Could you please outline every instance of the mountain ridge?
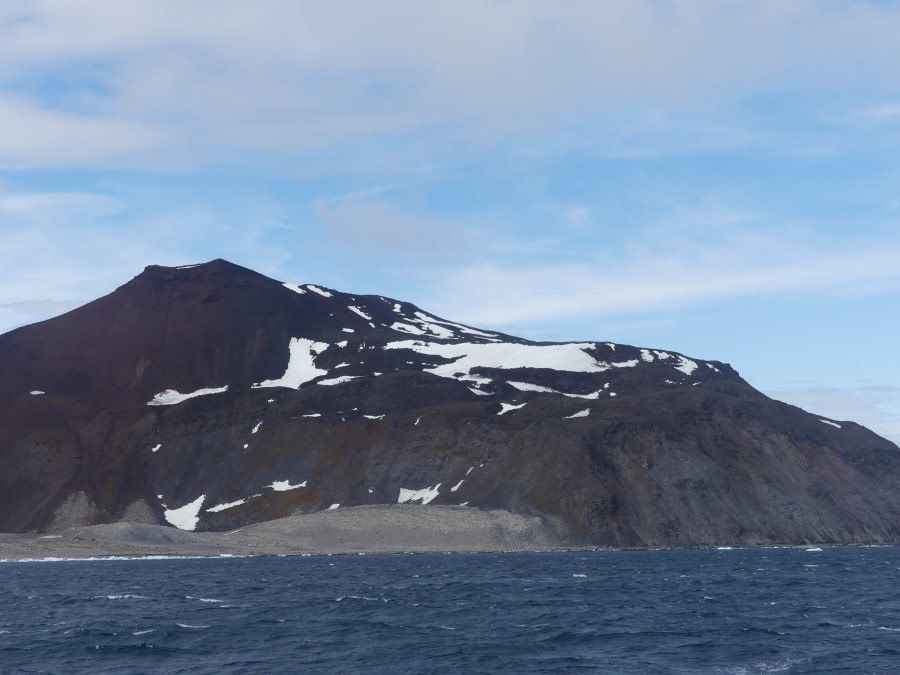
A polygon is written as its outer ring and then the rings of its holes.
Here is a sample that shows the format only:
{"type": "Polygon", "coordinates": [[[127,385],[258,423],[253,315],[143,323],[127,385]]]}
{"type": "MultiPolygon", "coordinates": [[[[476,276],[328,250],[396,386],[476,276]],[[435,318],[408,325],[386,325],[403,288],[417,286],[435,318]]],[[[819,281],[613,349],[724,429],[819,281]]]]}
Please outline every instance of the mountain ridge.
{"type": "Polygon", "coordinates": [[[0,457],[8,468],[0,480],[0,530],[19,532],[133,519],[200,530],[221,530],[336,506],[420,502],[505,510],[557,523],[574,543],[633,546],[786,543],[882,543],[900,540],[900,461],[897,446],[852,422],[827,420],[763,396],[726,363],[695,359],[670,351],[599,342],[561,343],[535,342],[450,321],[385,296],[349,294],[311,284],[282,283],[222,259],[176,268],[153,265],[109,294],[61,316],[0,335],[0,457]]]}

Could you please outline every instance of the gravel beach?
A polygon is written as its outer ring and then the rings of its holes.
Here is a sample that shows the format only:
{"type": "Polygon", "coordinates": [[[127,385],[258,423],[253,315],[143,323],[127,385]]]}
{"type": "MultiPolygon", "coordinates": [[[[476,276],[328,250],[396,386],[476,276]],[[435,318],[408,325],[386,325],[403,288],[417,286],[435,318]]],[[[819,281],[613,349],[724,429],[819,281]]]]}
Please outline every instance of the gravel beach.
{"type": "Polygon", "coordinates": [[[0,534],[0,560],[11,560],[165,555],[170,556],[275,555],[428,552],[475,552],[567,549],[566,541],[559,528],[536,517],[527,517],[500,510],[488,511],[456,506],[378,505],[341,508],[294,516],[252,525],[229,532],[190,532],[162,526],[136,523],[118,523],[70,528],[51,534],[0,534]]]}

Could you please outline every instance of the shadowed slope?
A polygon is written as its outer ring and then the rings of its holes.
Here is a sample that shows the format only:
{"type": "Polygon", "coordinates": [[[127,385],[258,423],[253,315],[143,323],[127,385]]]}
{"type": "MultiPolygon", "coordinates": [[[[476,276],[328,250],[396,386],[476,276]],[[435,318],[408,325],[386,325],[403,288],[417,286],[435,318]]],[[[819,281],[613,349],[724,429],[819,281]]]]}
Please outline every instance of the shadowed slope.
{"type": "Polygon", "coordinates": [[[536,343],[451,322],[389,298],[345,294],[316,286],[284,284],[219,259],[187,268],[151,267],[113,293],[65,315],[0,336],[0,455],[6,467],[0,479],[0,530],[19,531],[125,520],[173,524],[186,529],[224,530],[298,513],[401,501],[500,509],[554,523],[574,542],[628,546],[897,541],[900,536],[900,452],[897,447],[856,424],[823,419],[762,396],[727,365],[664,351],[604,343],[536,343]]]}

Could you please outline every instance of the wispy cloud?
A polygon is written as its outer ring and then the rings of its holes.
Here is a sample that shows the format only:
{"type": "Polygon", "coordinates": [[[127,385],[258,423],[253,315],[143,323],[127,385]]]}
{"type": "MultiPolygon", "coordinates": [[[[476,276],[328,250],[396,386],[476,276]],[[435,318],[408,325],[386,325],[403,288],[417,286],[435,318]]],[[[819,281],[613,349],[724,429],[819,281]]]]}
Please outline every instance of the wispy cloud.
{"type": "Polygon", "coordinates": [[[473,251],[473,244],[464,226],[441,219],[411,215],[386,202],[362,198],[347,199],[337,203],[320,201],[315,208],[325,230],[326,238],[325,245],[343,254],[369,260],[376,265],[396,265],[399,261],[415,263],[404,272],[414,274],[438,260],[458,259],[473,251]]]}
{"type": "Polygon", "coordinates": [[[476,324],[503,326],[671,309],[722,299],[786,292],[850,292],[900,286],[900,245],[886,245],[876,242],[841,251],[812,249],[797,242],[766,237],[739,236],[712,244],[670,240],[654,248],[629,247],[630,251],[602,254],[554,265],[506,265],[485,261],[444,271],[434,280],[436,309],[476,324]]]}
{"type": "Polygon", "coordinates": [[[61,168],[77,166],[116,167],[140,167],[150,165],[163,169],[169,163],[164,153],[176,141],[170,132],[159,126],[111,115],[95,115],[89,116],[45,108],[38,103],[21,97],[5,96],[0,91],[0,127],[16,133],[4,133],[0,142],[0,167],[7,169],[41,168],[61,168]]]}
{"type": "Polygon", "coordinates": [[[865,112],[868,116],[876,118],[889,118],[900,117],[900,103],[891,104],[869,107],[865,112]]]}
{"type": "MultiPolygon", "coordinates": [[[[800,81],[876,81],[887,91],[896,84],[883,64],[900,59],[900,9],[875,3],[738,3],[637,1],[625,3],[573,2],[560,12],[556,2],[410,1],[302,3],[178,2],[174,0],[131,0],[112,11],[108,2],[85,0],[76,4],[37,0],[3,5],[0,32],[0,123],[18,133],[0,136],[0,165],[13,168],[67,166],[168,168],[265,158],[306,164],[313,157],[334,162],[347,150],[343,171],[396,149],[398,140],[415,138],[432,152],[467,154],[474,147],[492,149],[505,138],[530,139],[537,129],[562,131],[576,120],[581,138],[594,120],[641,117],[636,127],[594,139],[612,155],[633,157],[685,147],[653,110],[695,110],[745,99],[800,81]]],[[[725,116],[692,141],[715,147],[752,140],[753,134],[723,123],[725,116]]]]}

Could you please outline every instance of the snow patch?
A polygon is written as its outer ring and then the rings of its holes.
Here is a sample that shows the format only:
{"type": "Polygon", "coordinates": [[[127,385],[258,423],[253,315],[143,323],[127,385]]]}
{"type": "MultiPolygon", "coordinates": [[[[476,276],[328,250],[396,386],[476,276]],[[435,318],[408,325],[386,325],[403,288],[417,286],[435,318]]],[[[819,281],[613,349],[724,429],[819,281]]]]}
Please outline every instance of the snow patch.
{"type": "Polygon", "coordinates": [[[341,503],[335,503],[328,507],[328,510],[333,510],[339,508],[340,504],[341,503]]]}
{"type": "Polygon", "coordinates": [[[296,284],[288,283],[281,284],[286,288],[294,292],[302,295],[307,293],[306,291],[296,284]]]}
{"type": "Polygon", "coordinates": [[[690,376],[692,372],[698,367],[697,363],[683,356],[678,356],[679,362],[674,368],[690,376]]]}
{"type": "Polygon", "coordinates": [[[513,410],[519,409],[525,406],[527,403],[518,404],[518,405],[507,403],[501,403],[501,411],[496,414],[498,415],[502,415],[513,410]]]}
{"type": "Polygon", "coordinates": [[[252,434],[256,434],[261,426],[263,422],[259,421],[253,428],[251,432],[252,434]]]}
{"type": "Polygon", "coordinates": [[[840,424],[835,423],[835,422],[823,419],[818,420],[823,423],[834,427],[839,429],[842,428],[840,424]]]}
{"type": "Polygon", "coordinates": [[[587,394],[575,394],[558,391],[548,387],[523,382],[513,381],[507,381],[508,384],[521,391],[532,391],[544,393],[551,393],[573,398],[592,399],[598,399],[600,392],[598,391],[587,394]]]}
{"type": "Polygon", "coordinates": [[[205,499],[206,495],[202,495],[193,501],[179,508],[166,510],[164,512],[164,519],[178,529],[192,531],[196,528],[199,518],[199,512],[205,499]]]}
{"type": "Polygon", "coordinates": [[[161,449],[162,445],[161,444],[157,444],[157,445],[152,448],[151,447],[151,452],[155,452],[154,453],[161,449]]]}
{"type": "Polygon", "coordinates": [[[321,380],[316,384],[327,386],[331,386],[347,382],[353,379],[356,379],[361,376],[342,376],[335,378],[321,380]]]}
{"type": "Polygon", "coordinates": [[[302,415],[303,417],[308,418],[316,418],[321,417],[321,413],[314,413],[310,414],[306,414],[302,415]]]}
{"type": "Polygon", "coordinates": [[[564,419],[571,419],[587,417],[590,413],[590,409],[585,409],[563,418],[564,419]]]}
{"type": "Polygon", "coordinates": [[[244,499],[240,499],[235,501],[226,503],[219,504],[213,507],[206,509],[207,512],[214,513],[219,512],[242,505],[247,501],[244,499]]]}
{"type": "Polygon", "coordinates": [[[455,486],[451,487],[451,492],[455,492],[460,488],[464,481],[464,479],[461,479],[455,486]]]}
{"type": "Polygon", "coordinates": [[[493,340],[499,340],[499,336],[495,334],[482,331],[466,326],[449,322],[441,322],[456,328],[461,331],[460,332],[482,337],[493,340]]]}
{"type": "MultiPolygon", "coordinates": [[[[440,324],[454,328],[464,333],[491,339],[499,338],[496,334],[485,332],[460,324],[432,317],[421,312],[416,312],[415,315],[420,321],[428,323],[433,328],[435,328],[434,324],[440,324]]],[[[456,337],[451,334],[447,337],[456,337]]]]}
{"type": "Polygon", "coordinates": [[[384,418],[386,414],[378,415],[373,415],[365,414],[364,417],[368,419],[375,420],[379,420],[384,418]]]}
{"type": "Polygon", "coordinates": [[[372,317],[359,308],[355,306],[349,305],[348,309],[368,321],[372,321],[372,317]]]}
{"type": "Polygon", "coordinates": [[[576,372],[602,372],[610,368],[609,364],[598,362],[584,350],[596,347],[591,343],[575,343],[544,345],[509,343],[462,343],[446,344],[415,340],[386,343],[385,349],[407,349],[422,354],[440,356],[453,361],[424,370],[439,376],[463,380],[482,381],[486,379],[471,374],[472,370],[480,367],[504,369],[529,368],[544,368],[561,371],[576,372]]]}
{"type": "Polygon", "coordinates": [[[328,343],[317,342],[304,338],[291,338],[289,345],[290,356],[288,365],[284,374],[281,378],[274,380],[266,380],[253,386],[254,388],[277,387],[284,387],[298,390],[301,385],[329,372],[316,368],[314,364],[315,357],[329,347],[328,343]]]}
{"type": "Polygon", "coordinates": [[[662,351],[654,350],[655,355],[661,360],[665,360],[672,357],[670,354],[664,351],[662,351]]]}
{"type": "Polygon", "coordinates": [[[429,503],[439,495],[439,488],[442,483],[439,483],[432,487],[428,487],[418,490],[413,490],[404,488],[400,488],[398,502],[399,504],[419,501],[424,505],[429,503]]]}
{"type": "Polygon", "coordinates": [[[475,387],[469,387],[469,391],[470,391],[475,394],[481,396],[485,396],[494,395],[490,392],[482,391],[482,390],[474,388],[475,387]]]}
{"type": "Polygon", "coordinates": [[[507,383],[511,386],[520,391],[531,391],[545,393],[553,393],[557,394],[562,393],[545,386],[522,382],[514,381],[508,381],[507,383]]]}
{"type": "Polygon", "coordinates": [[[287,479],[282,481],[275,481],[271,484],[266,486],[277,492],[287,491],[306,487],[308,481],[303,481],[301,484],[291,485],[287,479]]]}
{"type": "Polygon", "coordinates": [[[613,362],[610,364],[614,367],[620,368],[635,367],[639,362],[638,358],[630,360],[619,362],[613,362]]]}
{"type": "Polygon", "coordinates": [[[29,392],[29,394],[34,396],[43,395],[45,394],[45,392],[40,390],[33,390],[29,392]]]}
{"type": "Polygon", "coordinates": [[[396,322],[391,325],[390,329],[397,331],[415,335],[423,335],[426,333],[414,325],[400,322],[396,322]]]}
{"type": "Polygon", "coordinates": [[[652,353],[646,349],[641,349],[640,351],[642,360],[649,363],[654,361],[654,357],[652,353]]]}
{"type": "Polygon", "coordinates": [[[351,328],[345,328],[342,328],[342,332],[349,333],[355,333],[355,330],[351,328]]]}
{"type": "Polygon", "coordinates": [[[306,284],[306,288],[324,297],[328,298],[332,297],[332,293],[311,284],[306,284]]]}
{"type": "Polygon", "coordinates": [[[175,390],[169,389],[155,395],[152,400],[147,403],[147,405],[155,406],[168,405],[174,405],[189,399],[205,395],[227,392],[228,385],[218,388],[205,388],[197,390],[193,392],[183,394],[175,390]]]}
{"type": "Polygon", "coordinates": [[[416,319],[409,319],[416,322],[425,330],[440,338],[448,339],[456,337],[453,331],[440,325],[438,319],[417,311],[415,314],[416,319]]]}

